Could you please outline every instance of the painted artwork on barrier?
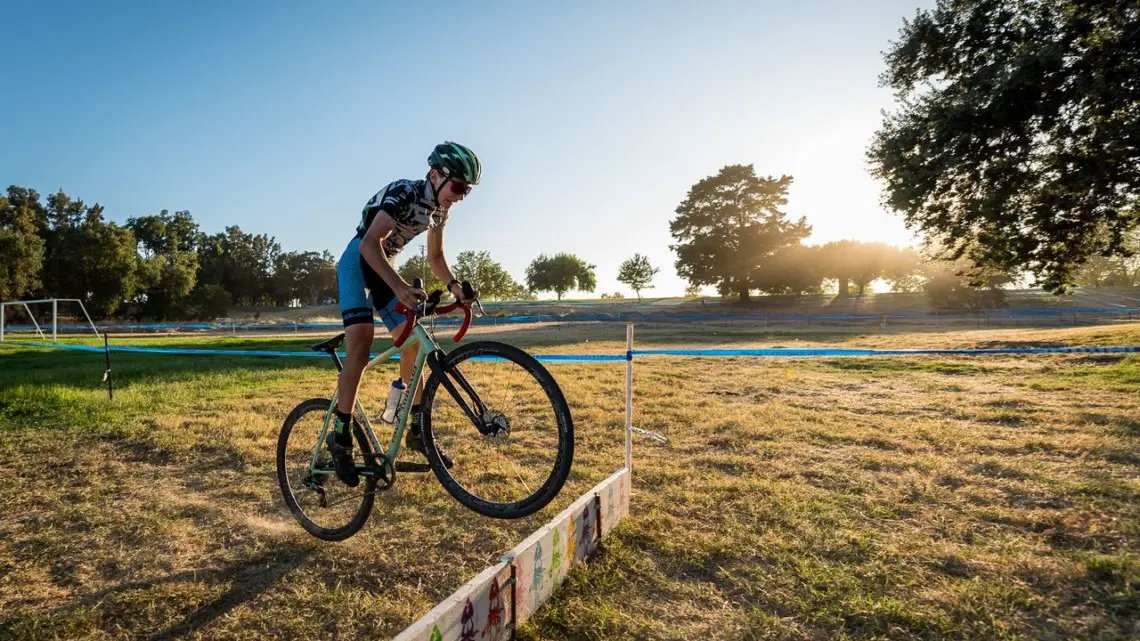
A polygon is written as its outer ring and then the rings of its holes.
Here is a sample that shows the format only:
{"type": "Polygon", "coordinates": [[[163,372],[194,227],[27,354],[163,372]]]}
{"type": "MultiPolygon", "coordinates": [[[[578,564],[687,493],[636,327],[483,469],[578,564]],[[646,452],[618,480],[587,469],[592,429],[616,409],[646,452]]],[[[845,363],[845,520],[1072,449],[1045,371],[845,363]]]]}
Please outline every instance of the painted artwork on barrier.
{"type": "Polygon", "coordinates": [[[564,574],[562,564],[562,551],[559,533],[560,525],[553,526],[552,551],[552,557],[550,570],[551,580],[553,584],[553,589],[555,590],[559,588],[564,574]]]}
{"type": "Polygon", "coordinates": [[[602,537],[608,536],[616,525],[627,515],[629,508],[629,476],[628,471],[615,475],[612,482],[606,485],[599,493],[601,504],[601,511],[602,537]]]}
{"type": "Polygon", "coordinates": [[[526,607],[526,599],[528,592],[528,581],[527,577],[524,573],[525,564],[521,563],[518,558],[514,558],[511,562],[515,570],[515,583],[513,588],[514,592],[513,611],[518,617],[518,613],[526,607]]]}
{"type": "Polygon", "coordinates": [[[577,526],[577,519],[571,519],[567,526],[567,530],[566,535],[567,541],[566,562],[567,572],[574,567],[576,559],[577,538],[576,534],[577,526]]]}
{"type": "Polygon", "coordinates": [[[535,533],[534,538],[520,545],[515,556],[516,576],[526,576],[527,594],[515,611],[516,620],[521,623],[530,617],[552,594],[565,569],[565,543],[561,537],[566,531],[566,523],[571,514],[565,512],[554,522],[535,533]]]}
{"type": "Polygon", "coordinates": [[[505,609],[502,603],[500,592],[500,587],[497,577],[492,582],[489,598],[489,604],[486,623],[481,632],[481,639],[488,641],[501,641],[506,631],[505,609]]]}
{"type": "Polygon", "coordinates": [[[543,547],[540,539],[536,545],[530,573],[532,577],[531,585],[532,603],[531,611],[536,610],[542,601],[542,589],[544,576],[543,557],[543,547]]]}
{"type": "Polygon", "coordinates": [[[505,641],[510,638],[512,622],[522,625],[551,595],[573,566],[578,565],[598,547],[598,515],[613,512],[614,519],[602,519],[602,532],[608,532],[628,511],[628,471],[622,470],[612,475],[572,504],[552,521],[529,537],[504,556],[500,563],[482,572],[397,637],[397,641],[505,641]],[[514,600],[503,594],[512,575],[512,566],[516,583],[513,588],[514,600]]]}
{"type": "Polygon", "coordinates": [[[578,518],[572,524],[576,531],[576,541],[575,550],[570,555],[574,561],[581,562],[594,552],[597,546],[596,530],[595,526],[597,522],[600,499],[600,495],[598,500],[587,503],[578,518]]]}
{"type": "Polygon", "coordinates": [[[465,603],[462,614],[461,620],[460,641],[475,641],[476,630],[475,629],[475,609],[469,597],[465,603]]]}
{"type": "Polygon", "coordinates": [[[401,641],[503,641],[509,637],[510,615],[502,601],[501,588],[510,578],[510,564],[502,562],[486,570],[397,637],[401,641]]]}

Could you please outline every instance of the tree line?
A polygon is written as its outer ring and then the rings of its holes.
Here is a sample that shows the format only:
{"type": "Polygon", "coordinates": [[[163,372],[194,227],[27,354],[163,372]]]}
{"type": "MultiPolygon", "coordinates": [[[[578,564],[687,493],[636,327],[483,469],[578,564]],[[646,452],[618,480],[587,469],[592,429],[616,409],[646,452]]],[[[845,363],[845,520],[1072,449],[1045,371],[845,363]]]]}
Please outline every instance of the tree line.
{"type": "MultiPolygon", "coordinates": [[[[33,189],[12,185],[0,201],[0,300],[39,298],[76,298],[97,318],[126,317],[157,320],[220,317],[232,306],[283,306],[333,303],[337,299],[336,259],[329,251],[284,251],[272,235],[247,233],[235,225],[213,234],[203,232],[189,211],[162,211],[157,214],[129,218],[122,226],[105,218],[102,205],[90,205],[61,191],[43,197],[33,189]]],[[[486,251],[461,251],[451,267],[456,277],[477,284],[484,299],[535,299],[537,292],[552,291],[560,297],[571,290],[593,291],[596,281],[594,266],[570,254],[540,255],[528,266],[525,286],[519,283],[486,251]]],[[[428,290],[447,289],[429,269],[423,255],[411,255],[397,270],[408,281],[422,277],[428,290]]]]}
{"type": "Polygon", "coordinates": [[[105,219],[103,206],[71,197],[61,190],[44,198],[32,189],[12,185],[0,199],[0,251],[6,257],[0,271],[0,298],[80,298],[94,317],[126,316],[159,319],[204,318],[222,316],[231,305],[286,305],[295,300],[315,303],[335,292],[335,265],[329,252],[284,252],[272,236],[247,233],[236,225],[214,234],[203,233],[188,211],[162,211],[154,215],[131,217],[122,225],[105,219]]]}
{"type": "MultiPolygon", "coordinates": [[[[0,202],[0,298],[79,298],[98,319],[114,316],[156,320],[224,317],[231,306],[279,306],[329,304],[337,299],[336,258],[328,251],[283,251],[272,235],[247,233],[235,225],[213,234],[203,233],[188,210],[128,218],[123,226],[105,219],[103,208],[58,192],[42,198],[35,190],[12,185],[0,202]]],[[[819,245],[802,243],[812,230],[804,218],[792,221],[783,210],[791,177],[757,177],[751,166],[732,165],[694,185],[671,221],[677,272],[691,284],[685,295],[695,296],[702,286],[714,286],[720,294],[748,301],[753,293],[792,295],[834,293],[841,297],[864,294],[870,283],[883,280],[896,292],[926,291],[932,305],[945,308],[997,306],[1003,301],[1001,287],[1017,280],[1016,273],[976,264],[966,256],[950,259],[929,248],[923,253],[882,243],[843,240],[819,245]]],[[[571,253],[541,254],[531,261],[521,284],[485,251],[464,251],[456,256],[452,268],[457,277],[476,283],[485,299],[532,299],[545,290],[561,298],[569,291],[594,292],[597,283],[596,266],[571,253]]],[[[1088,286],[1140,284],[1140,263],[1134,255],[1091,258],[1074,270],[1073,281],[1088,286]]],[[[616,277],[640,297],[661,270],[639,252],[621,263],[616,277]]],[[[422,278],[428,291],[446,288],[430,271],[423,255],[408,256],[397,270],[406,281],[422,278]]],[[[1124,244],[1140,253],[1140,234],[1133,233],[1124,244]]]]}

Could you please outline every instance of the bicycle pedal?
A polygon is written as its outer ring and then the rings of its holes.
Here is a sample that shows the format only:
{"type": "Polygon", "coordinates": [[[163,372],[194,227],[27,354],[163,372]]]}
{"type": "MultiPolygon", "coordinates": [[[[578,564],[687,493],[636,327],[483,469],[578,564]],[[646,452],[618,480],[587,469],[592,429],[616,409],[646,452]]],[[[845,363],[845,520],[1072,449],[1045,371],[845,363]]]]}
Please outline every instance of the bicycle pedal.
{"type": "Polygon", "coordinates": [[[420,473],[425,473],[430,471],[431,469],[430,465],[425,463],[415,463],[404,461],[397,461],[394,467],[397,472],[420,473]]]}

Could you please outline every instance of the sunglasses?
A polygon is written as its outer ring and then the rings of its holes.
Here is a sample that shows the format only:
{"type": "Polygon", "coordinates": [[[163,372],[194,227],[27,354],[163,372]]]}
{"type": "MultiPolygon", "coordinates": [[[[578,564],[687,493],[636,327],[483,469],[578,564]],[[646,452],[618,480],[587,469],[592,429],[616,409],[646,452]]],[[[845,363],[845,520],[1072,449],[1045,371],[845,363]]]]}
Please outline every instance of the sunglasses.
{"type": "Polygon", "coordinates": [[[472,190],[474,185],[452,179],[449,182],[450,188],[456,195],[468,195],[472,190]]]}

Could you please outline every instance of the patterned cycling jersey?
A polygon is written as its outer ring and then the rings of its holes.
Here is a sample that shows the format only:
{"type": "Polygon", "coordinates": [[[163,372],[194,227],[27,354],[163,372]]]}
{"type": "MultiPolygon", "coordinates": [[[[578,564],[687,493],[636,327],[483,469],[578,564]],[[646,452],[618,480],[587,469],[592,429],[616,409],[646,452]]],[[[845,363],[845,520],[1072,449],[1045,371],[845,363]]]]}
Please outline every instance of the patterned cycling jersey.
{"type": "Polygon", "coordinates": [[[409,241],[424,231],[433,228],[442,228],[446,225],[447,211],[439,207],[432,189],[427,180],[411,180],[401,179],[391,183],[374,195],[364,207],[355,237],[362,239],[378,212],[383,211],[393,218],[396,223],[395,229],[381,243],[389,262],[400,252],[409,241]]]}

